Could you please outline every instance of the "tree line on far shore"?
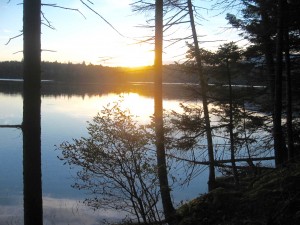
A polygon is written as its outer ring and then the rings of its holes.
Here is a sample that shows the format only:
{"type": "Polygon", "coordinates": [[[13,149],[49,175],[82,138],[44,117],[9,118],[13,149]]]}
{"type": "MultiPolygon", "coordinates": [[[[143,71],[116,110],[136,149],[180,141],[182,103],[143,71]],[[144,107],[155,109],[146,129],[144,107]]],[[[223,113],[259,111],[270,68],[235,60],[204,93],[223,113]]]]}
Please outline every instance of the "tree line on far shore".
{"type": "MultiPolygon", "coordinates": [[[[120,84],[128,82],[153,82],[153,66],[137,67],[132,68],[122,67],[111,67],[99,65],[80,63],[70,63],[50,62],[41,62],[42,73],[41,75],[43,80],[50,80],[67,83],[92,83],[115,84],[120,84]]],[[[170,83],[193,83],[198,84],[199,82],[197,73],[192,71],[188,71],[177,63],[163,66],[163,82],[170,83]]],[[[4,61],[0,63],[0,78],[5,79],[22,79],[22,73],[23,63],[18,61],[4,61]]],[[[244,73],[236,79],[235,83],[238,84],[265,85],[266,80],[262,70],[255,68],[253,63],[253,70],[247,74],[244,73]]],[[[208,67],[206,67],[207,72],[210,73],[209,83],[216,83],[219,73],[208,67]]]]}

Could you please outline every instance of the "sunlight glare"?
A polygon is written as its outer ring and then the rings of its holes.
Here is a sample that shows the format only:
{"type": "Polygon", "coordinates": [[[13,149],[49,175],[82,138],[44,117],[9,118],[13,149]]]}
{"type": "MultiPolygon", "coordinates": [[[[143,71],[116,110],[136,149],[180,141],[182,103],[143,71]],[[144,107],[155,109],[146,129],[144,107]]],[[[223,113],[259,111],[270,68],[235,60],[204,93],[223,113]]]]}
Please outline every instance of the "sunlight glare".
{"type": "Polygon", "coordinates": [[[153,52],[150,51],[146,46],[134,45],[128,45],[123,49],[122,49],[120,53],[121,53],[119,57],[116,58],[116,61],[118,61],[118,63],[113,63],[120,66],[131,67],[136,67],[153,65],[154,59],[153,52]]]}
{"type": "MultiPolygon", "coordinates": [[[[109,103],[111,106],[118,101],[122,100],[121,105],[121,110],[129,110],[132,115],[136,117],[139,122],[149,122],[150,118],[153,114],[154,110],[154,103],[152,98],[145,97],[133,92],[130,92],[119,95],[112,93],[106,95],[89,97],[87,96],[81,97],[73,96],[67,100],[68,107],[55,107],[55,111],[56,110],[68,115],[72,115],[72,117],[77,119],[82,117],[89,118],[88,120],[90,120],[99,112],[105,107],[107,107],[109,103]]],[[[44,109],[49,111],[48,106],[53,107],[53,101],[59,101],[54,98],[44,98],[44,109]]],[[[66,98],[61,100],[66,101],[66,98]]]]}
{"type": "Polygon", "coordinates": [[[123,109],[129,109],[131,114],[135,116],[140,120],[140,119],[144,121],[149,121],[151,115],[152,116],[154,112],[154,104],[153,99],[149,98],[146,98],[136,93],[131,92],[129,93],[123,94],[124,100],[122,103],[123,109]]]}
{"type": "MultiPolygon", "coordinates": [[[[154,113],[154,102],[153,98],[144,96],[137,93],[131,92],[119,94],[111,93],[100,96],[75,96],[56,99],[51,97],[44,97],[43,106],[43,111],[50,113],[54,110],[72,117],[76,119],[84,118],[89,121],[101,111],[105,107],[110,107],[121,100],[121,110],[129,110],[130,114],[134,116],[136,120],[142,123],[149,123],[151,117],[154,113]],[[64,107],[59,106],[64,104],[64,107]]],[[[163,106],[167,113],[173,110],[177,112],[182,112],[182,107],[181,109],[177,100],[164,100],[163,106]]]]}

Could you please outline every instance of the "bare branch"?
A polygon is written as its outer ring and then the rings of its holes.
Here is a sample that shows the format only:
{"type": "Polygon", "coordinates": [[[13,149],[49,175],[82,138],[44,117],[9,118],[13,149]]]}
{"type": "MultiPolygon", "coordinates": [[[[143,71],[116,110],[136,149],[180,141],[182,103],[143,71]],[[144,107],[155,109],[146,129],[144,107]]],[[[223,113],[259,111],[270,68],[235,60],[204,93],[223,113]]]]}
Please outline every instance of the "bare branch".
{"type": "Polygon", "coordinates": [[[55,30],[55,29],[54,25],[53,27],[50,21],[46,18],[43,12],[41,12],[42,17],[43,17],[46,22],[47,23],[43,23],[42,21],[42,24],[53,30],[55,30]]]}
{"type": "MultiPolygon", "coordinates": [[[[208,161],[200,161],[192,160],[175,156],[176,155],[168,154],[168,157],[173,158],[175,159],[184,161],[190,163],[201,165],[209,165],[210,162],[208,161]]],[[[233,162],[229,159],[227,160],[215,160],[215,166],[222,167],[229,167],[226,165],[222,165],[225,163],[229,163],[233,162]]],[[[276,158],[274,157],[263,157],[259,158],[251,158],[252,161],[260,161],[269,160],[273,160],[276,158]]],[[[249,158],[242,158],[238,159],[235,159],[235,162],[248,162],[249,160],[249,158]]],[[[242,166],[241,168],[243,168],[242,166]]]]}
{"type": "Polygon", "coordinates": [[[54,50],[43,49],[41,49],[41,51],[48,52],[58,52],[54,50]]]}
{"type": "Polygon", "coordinates": [[[0,125],[0,128],[11,128],[22,129],[22,125],[0,125]]]}
{"type": "Polygon", "coordinates": [[[49,24],[41,22],[43,23],[40,24],[44,25],[49,28],[53,30],[55,30],[55,27],[49,25],[49,24]]]}
{"type": "MultiPolygon", "coordinates": [[[[102,16],[88,5],[82,0],[80,0],[82,3],[83,4],[90,10],[97,15],[106,23],[121,36],[124,37],[126,37],[118,31],[115,27],[102,16]]],[[[92,3],[89,1],[88,1],[88,2],[92,3]]]]}
{"type": "Polygon", "coordinates": [[[134,44],[148,43],[151,43],[149,42],[154,41],[154,37],[152,36],[148,38],[143,40],[135,40],[138,41],[134,44]]]}
{"type": "MultiPolygon", "coordinates": [[[[41,51],[54,52],[58,52],[54,50],[43,49],[41,49],[41,51]]],[[[14,52],[13,54],[23,53],[23,50],[19,50],[21,51],[14,52]]]]}
{"type": "Polygon", "coordinates": [[[66,7],[60,6],[56,4],[40,4],[43,6],[47,6],[57,8],[63,9],[67,10],[76,11],[79,13],[86,19],[86,18],[82,12],[78,9],[66,7]]]}
{"type": "Polygon", "coordinates": [[[22,33],[11,38],[9,38],[8,42],[4,45],[8,45],[12,40],[17,38],[23,35],[23,31],[22,33]]]}
{"type": "Polygon", "coordinates": [[[13,54],[23,53],[23,50],[19,50],[21,51],[14,52],[13,54]]]}
{"type": "Polygon", "coordinates": [[[150,10],[154,10],[155,6],[155,4],[147,2],[142,0],[137,0],[139,1],[136,1],[130,4],[132,7],[133,12],[142,12],[140,13],[146,12],[150,10]]]}
{"type": "Polygon", "coordinates": [[[220,11],[222,12],[220,12],[215,16],[220,15],[224,13],[229,10],[236,9],[238,9],[243,4],[242,1],[232,0],[217,0],[215,4],[212,5],[212,9],[222,10],[220,11]]]}
{"type": "Polygon", "coordinates": [[[175,38],[167,40],[165,41],[173,42],[168,45],[164,47],[165,49],[176,44],[176,43],[186,40],[190,40],[191,38],[191,36],[185,36],[187,37],[179,38],[175,38]]]}

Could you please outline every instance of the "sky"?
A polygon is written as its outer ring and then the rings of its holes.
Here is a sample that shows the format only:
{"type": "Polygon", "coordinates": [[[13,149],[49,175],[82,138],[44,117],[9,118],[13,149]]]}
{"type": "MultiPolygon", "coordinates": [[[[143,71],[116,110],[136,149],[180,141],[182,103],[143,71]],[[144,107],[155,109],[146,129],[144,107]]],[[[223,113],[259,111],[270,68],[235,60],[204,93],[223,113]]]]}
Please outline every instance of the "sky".
{"type": "MultiPolygon", "coordinates": [[[[141,27],[154,17],[152,13],[142,14],[133,13],[130,4],[134,0],[91,0],[94,4],[90,6],[109,22],[118,32],[113,29],[98,16],[86,7],[78,0],[41,0],[45,4],[56,4],[60,6],[79,10],[80,12],[73,10],[67,10],[55,7],[43,6],[42,11],[46,18],[55,29],[42,25],[42,61],[56,61],[64,63],[82,63],[109,66],[126,66],[130,67],[152,65],[154,61],[154,45],[142,42],[143,37],[149,37],[154,35],[154,30],[141,27]]],[[[17,60],[22,60],[22,36],[13,39],[7,44],[10,39],[22,33],[22,0],[0,0],[0,61],[17,60]]],[[[201,43],[201,47],[211,50],[217,49],[217,46],[226,42],[239,39],[235,31],[224,29],[228,26],[224,14],[214,11],[201,10],[200,13],[204,19],[199,20],[199,25],[197,28],[201,43]],[[217,42],[210,42],[215,40],[222,40],[217,42]]],[[[163,60],[166,65],[175,62],[180,62],[185,59],[185,53],[187,49],[184,41],[167,47],[170,43],[166,41],[164,51],[163,60]]],[[[187,24],[180,27],[176,27],[165,34],[166,39],[188,36],[191,32],[187,24]]],[[[211,0],[198,0],[202,5],[209,8],[211,3],[211,0]]]]}

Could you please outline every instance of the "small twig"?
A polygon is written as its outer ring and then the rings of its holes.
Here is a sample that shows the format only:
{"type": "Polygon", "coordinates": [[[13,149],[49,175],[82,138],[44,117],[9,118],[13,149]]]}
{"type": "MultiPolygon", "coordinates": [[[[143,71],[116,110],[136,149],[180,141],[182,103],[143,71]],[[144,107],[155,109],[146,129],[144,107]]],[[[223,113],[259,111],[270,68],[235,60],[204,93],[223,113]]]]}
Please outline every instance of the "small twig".
{"type": "Polygon", "coordinates": [[[43,24],[49,28],[53,30],[55,30],[55,27],[51,25],[51,22],[46,18],[44,13],[42,11],[41,13],[42,17],[43,17],[46,22],[47,23],[41,23],[43,24]]]}
{"type": "MultiPolygon", "coordinates": [[[[42,49],[41,48],[41,52],[43,51],[46,52],[44,51],[49,52],[58,52],[56,50],[42,49]]],[[[23,53],[23,50],[19,50],[21,51],[14,52],[13,54],[23,53]]]]}
{"type": "Polygon", "coordinates": [[[97,57],[100,59],[99,62],[105,62],[110,60],[114,58],[115,57],[97,57]]]}
{"type": "Polygon", "coordinates": [[[45,25],[47,27],[53,30],[54,30],[56,29],[52,26],[48,24],[42,22],[41,24],[45,25]]]}
{"type": "Polygon", "coordinates": [[[19,51],[15,52],[12,54],[23,53],[23,50],[21,50],[19,51]]]}
{"type": "Polygon", "coordinates": [[[8,42],[4,45],[8,45],[12,40],[17,38],[23,35],[23,31],[22,33],[13,37],[9,38],[8,42]]]}
{"type": "Polygon", "coordinates": [[[54,50],[43,49],[41,49],[41,51],[54,52],[58,52],[54,50]]]}

